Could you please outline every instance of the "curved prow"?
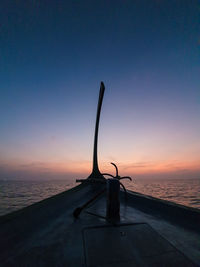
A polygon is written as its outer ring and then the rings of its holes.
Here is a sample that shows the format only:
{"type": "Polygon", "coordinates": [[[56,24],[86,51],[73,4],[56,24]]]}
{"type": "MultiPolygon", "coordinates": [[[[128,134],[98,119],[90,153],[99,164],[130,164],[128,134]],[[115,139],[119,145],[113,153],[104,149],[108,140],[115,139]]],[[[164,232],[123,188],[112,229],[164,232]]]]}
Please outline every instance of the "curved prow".
{"type": "Polygon", "coordinates": [[[98,141],[98,137],[99,123],[101,110],[103,99],[105,88],[104,84],[105,83],[101,82],[99,94],[99,97],[97,109],[96,121],[95,132],[94,140],[93,157],[93,168],[92,172],[88,178],[91,179],[104,179],[103,175],[100,172],[98,166],[98,158],[97,151],[98,141]]]}

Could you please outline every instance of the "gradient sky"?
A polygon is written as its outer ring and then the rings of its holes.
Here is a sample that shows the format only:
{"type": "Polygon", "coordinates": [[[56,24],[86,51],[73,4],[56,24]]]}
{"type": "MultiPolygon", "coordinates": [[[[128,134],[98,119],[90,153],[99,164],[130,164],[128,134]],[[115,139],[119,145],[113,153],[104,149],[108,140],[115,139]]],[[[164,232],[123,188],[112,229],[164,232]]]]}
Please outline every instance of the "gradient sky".
{"type": "Polygon", "coordinates": [[[33,0],[11,1],[2,0],[0,11],[0,179],[37,179],[84,178],[90,174],[93,148],[93,140],[96,111],[100,81],[104,81],[106,88],[102,110],[99,135],[99,163],[101,171],[114,171],[108,162],[112,161],[119,165],[121,174],[136,177],[178,177],[191,178],[200,177],[200,95],[199,84],[200,6],[199,1],[158,0],[68,1],[37,1],[33,0]]]}

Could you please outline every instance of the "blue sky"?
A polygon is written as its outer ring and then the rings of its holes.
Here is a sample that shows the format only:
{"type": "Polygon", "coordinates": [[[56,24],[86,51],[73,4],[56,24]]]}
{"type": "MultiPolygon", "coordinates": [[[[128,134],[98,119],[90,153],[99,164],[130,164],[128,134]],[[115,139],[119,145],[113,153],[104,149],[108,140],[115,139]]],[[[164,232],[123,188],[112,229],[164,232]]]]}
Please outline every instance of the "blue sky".
{"type": "Polygon", "coordinates": [[[144,176],[156,175],[161,177],[165,174],[173,176],[182,175],[194,177],[199,176],[200,150],[200,130],[199,117],[200,113],[199,64],[199,1],[163,1],[157,0],[139,1],[120,1],[27,1],[13,2],[3,1],[0,12],[0,78],[1,82],[0,97],[0,177],[15,178],[43,177],[48,178],[71,177],[71,175],[81,176],[89,174],[91,165],[94,127],[99,85],[101,80],[105,81],[106,91],[103,106],[99,137],[99,156],[101,169],[106,170],[110,168],[108,163],[112,160],[119,164],[123,172],[144,176]]]}

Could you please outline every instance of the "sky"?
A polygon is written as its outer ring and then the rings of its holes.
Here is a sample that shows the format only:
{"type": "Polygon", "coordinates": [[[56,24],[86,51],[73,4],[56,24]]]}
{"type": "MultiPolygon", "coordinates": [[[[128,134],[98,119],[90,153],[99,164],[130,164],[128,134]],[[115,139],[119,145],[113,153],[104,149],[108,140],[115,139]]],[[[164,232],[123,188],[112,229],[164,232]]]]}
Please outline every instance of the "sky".
{"type": "Polygon", "coordinates": [[[152,0],[50,1],[23,0],[19,1],[8,1],[2,0],[0,11],[0,179],[57,179],[86,178],[90,174],[92,166],[93,140],[100,81],[104,81],[106,89],[102,109],[99,133],[99,167],[102,172],[115,172],[110,162],[117,163],[121,175],[130,175],[135,178],[196,178],[200,177],[200,95],[199,84],[200,6],[199,1],[191,0],[152,0]]]}

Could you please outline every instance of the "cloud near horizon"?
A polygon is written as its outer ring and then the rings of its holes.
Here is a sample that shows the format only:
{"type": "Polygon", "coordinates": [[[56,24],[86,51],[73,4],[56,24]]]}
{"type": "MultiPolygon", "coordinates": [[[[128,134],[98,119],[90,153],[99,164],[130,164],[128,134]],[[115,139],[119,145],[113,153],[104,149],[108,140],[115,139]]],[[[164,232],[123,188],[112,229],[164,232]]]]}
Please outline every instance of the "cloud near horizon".
{"type": "MultiPolygon", "coordinates": [[[[78,161],[56,162],[47,162],[35,161],[26,163],[18,162],[0,162],[0,179],[26,179],[24,180],[35,179],[37,180],[42,179],[69,179],[84,178],[88,177],[91,172],[92,166],[92,162],[87,160],[83,161],[78,161]]],[[[117,164],[119,168],[119,174],[124,175],[129,175],[135,177],[161,177],[159,178],[172,177],[196,178],[200,177],[200,167],[199,161],[183,162],[176,160],[170,161],[162,161],[158,162],[148,161],[133,162],[127,163],[121,163],[117,164]]],[[[101,172],[115,173],[113,166],[106,162],[101,162],[99,164],[101,172]]]]}

